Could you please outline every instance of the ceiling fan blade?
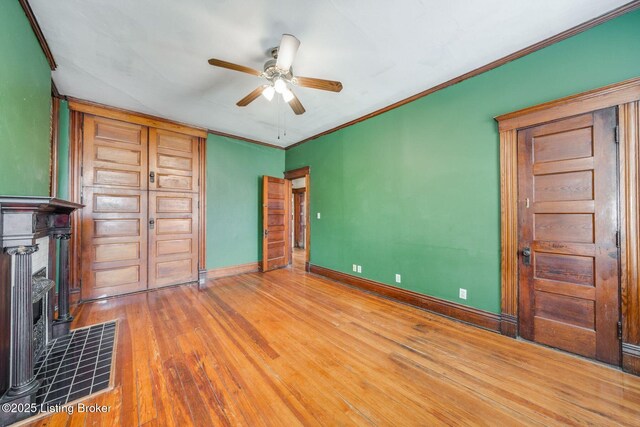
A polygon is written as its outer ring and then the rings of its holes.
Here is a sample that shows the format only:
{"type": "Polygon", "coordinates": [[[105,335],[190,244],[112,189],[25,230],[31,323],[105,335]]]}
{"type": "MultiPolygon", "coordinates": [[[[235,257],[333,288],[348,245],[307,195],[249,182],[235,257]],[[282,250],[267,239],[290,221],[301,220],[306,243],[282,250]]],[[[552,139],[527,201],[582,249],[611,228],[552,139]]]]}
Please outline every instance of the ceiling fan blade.
{"type": "Polygon", "coordinates": [[[212,58],[207,61],[211,65],[228,69],[242,72],[257,76],[261,76],[261,72],[255,69],[248,67],[228,62],[213,58],[212,58]]]}
{"type": "Polygon", "coordinates": [[[302,114],[306,111],[300,101],[292,91],[293,98],[289,101],[289,104],[296,115],[300,115],[302,114]]]}
{"type": "Polygon", "coordinates": [[[288,34],[283,34],[278,50],[278,54],[276,63],[276,67],[283,71],[289,71],[294,59],[300,44],[300,42],[297,38],[292,35],[288,34]]]}
{"type": "Polygon", "coordinates": [[[242,107],[246,106],[260,96],[264,90],[266,86],[262,85],[257,88],[250,93],[239,101],[238,101],[236,105],[240,107],[242,107]]]}
{"type": "Polygon", "coordinates": [[[343,88],[342,83],[338,81],[334,81],[314,78],[304,77],[295,77],[293,81],[299,86],[304,87],[316,89],[336,92],[340,92],[343,88]]]}

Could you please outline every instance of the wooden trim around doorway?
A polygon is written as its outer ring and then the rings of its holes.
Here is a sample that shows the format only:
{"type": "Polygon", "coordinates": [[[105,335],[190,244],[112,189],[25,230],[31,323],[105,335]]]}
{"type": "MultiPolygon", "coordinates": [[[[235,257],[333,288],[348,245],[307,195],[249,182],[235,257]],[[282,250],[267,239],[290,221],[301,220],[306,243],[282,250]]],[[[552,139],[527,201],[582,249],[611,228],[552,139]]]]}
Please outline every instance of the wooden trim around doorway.
{"type": "MultiPolygon", "coordinates": [[[[83,135],[82,131],[83,121],[83,113],[71,110],[70,115],[69,165],[69,200],[75,203],[81,203],[81,191],[82,187],[81,172],[82,155],[83,135]]],[[[78,303],[81,299],[81,244],[82,238],[81,234],[82,214],[82,209],[78,209],[73,212],[71,217],[72,235],[69,245],[69,275],[70,297],[72,302],[78,303]]]]}
{"type": "Polygon", "coordinates": [[[518,197],[517,182],[518,171],[517,156],[517,130],[535,125],[610,107],[618,107],[618,117],[620,212],[620,246],[621,280],[620,286],[622,334],[622,367],[627,371],[640,375],[640,186],[638,182],[640,176],[640,77],[496,117],[500,132],[500,177],[501,211],[501,332],[505,335],[517,337],[518,311],[518,233],[517,210],[518,197]]]}
{"type": "Polygon", "coordinates": [[[618,112],[619,122],[619,158],[621,235],[620,243],[621,263],[621,307],[623,340],[622,351],[622,365],[625,370],[640,375],[640,220],[640,102],[636,101],[621,105],[618,112]]]}
{"type": "Polygon", "coordinates": [[[305,240],[305,271],[310,272],[310,257],[311,235],[310,231],[311,227],[310,193],[310,166],[305,166],[303,167],[284,172],[284,178],[290,180],[305,177],[305,213],[306,217],[305,240]]]}
{"type": "Polygon", "coordinates": [[[199,204],[199,237],[198,235],[199,245],[199,275],[198,279],[199,285],[204,285],[207,277],[206,258],[206,211],[207,202],[206,193],[206,182],[207,178],[206,163],[206,144],[207,138],[202,136],[199,140],[199,204]]]}

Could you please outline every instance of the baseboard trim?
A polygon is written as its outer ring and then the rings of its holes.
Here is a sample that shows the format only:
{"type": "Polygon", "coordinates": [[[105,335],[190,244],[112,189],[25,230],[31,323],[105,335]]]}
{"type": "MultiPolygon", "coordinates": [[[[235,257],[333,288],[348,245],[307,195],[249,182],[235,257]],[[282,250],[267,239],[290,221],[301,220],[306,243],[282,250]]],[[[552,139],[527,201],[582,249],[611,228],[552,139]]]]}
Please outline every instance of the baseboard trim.
{"type": "Polygon", "coordinates": [[[636,375],[640,375],[640,345],[638,345],[627,343],[622,343],[622,369],[626,372],[636,375]]]}
{"type": "Polygon", "coordinates": [[[351,275],[315,265],[310,265],[310,272],[354,287],[421,308],[453,319],[496,332],[501,332],[500,315],[488,312],[430,296],[425,295],[412,291],[392,286],[364,278],[351,275]]]}
{"type": "Polygon", "coordinates": [[[213,269],[207,270],[207,279],[215,279],[242,274],[257,272],[261,269],[258,262],[249,263],[224,267],[213,269]]]}
{"type": "Polygon", "coordinates": [[[69,291],[70,306],[78,305],[80,303],[81,299],[81,293],[79,288],[74,288],[69,290],[69,291]]]}
{"type": "Polygon", "coordinates": [[[515,316],[503,313],[502,313],[500,317],[500,331],[502,335],[508,336],[512,338],[517,338],[517,319],[515,316]]]}

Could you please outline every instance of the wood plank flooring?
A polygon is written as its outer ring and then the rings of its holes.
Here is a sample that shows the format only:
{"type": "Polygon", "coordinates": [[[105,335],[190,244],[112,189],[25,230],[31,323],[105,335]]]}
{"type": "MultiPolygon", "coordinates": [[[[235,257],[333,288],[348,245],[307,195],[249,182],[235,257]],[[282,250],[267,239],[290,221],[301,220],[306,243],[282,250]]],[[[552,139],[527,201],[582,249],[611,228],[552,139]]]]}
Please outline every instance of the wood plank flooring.
{"type": "Polygon", "coordinates": [[[185,286],[81,305],[75,313],[74,328],[118,318],[119,324],[114,389],[84,402],[111,406],[108,414],[63,413],[33,421],[32,425],[71,426],[199,425],[248,426],[342,425],[640,425],[640,379],[611,368],[530,343],[514,340],[369,294],[292,268],[264,274],[256,273],[210,281],[205,290],[185,286]]]}

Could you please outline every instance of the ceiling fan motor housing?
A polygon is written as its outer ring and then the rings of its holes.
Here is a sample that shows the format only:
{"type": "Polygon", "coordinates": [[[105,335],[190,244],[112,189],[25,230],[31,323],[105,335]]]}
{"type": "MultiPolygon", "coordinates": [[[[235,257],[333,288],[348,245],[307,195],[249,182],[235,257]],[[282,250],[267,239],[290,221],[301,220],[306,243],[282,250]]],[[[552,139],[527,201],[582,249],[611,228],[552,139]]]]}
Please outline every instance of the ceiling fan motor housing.
{"type": "MultiPolygon", "coordinates": [[[[292,66],[286,73],[276,67],[277,57],[277,53],[274,58],[267,61],[264,66],[264,77],[270,81],[272,81],[279,77],[287,81],[291,81],[293,77],[293,71],[292,66]]],[[[273,52],[275,50],[277,52],[277,47],[271,51],[273,52]]]]}

